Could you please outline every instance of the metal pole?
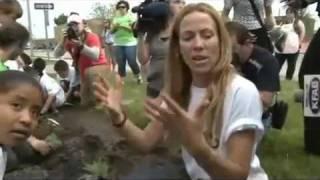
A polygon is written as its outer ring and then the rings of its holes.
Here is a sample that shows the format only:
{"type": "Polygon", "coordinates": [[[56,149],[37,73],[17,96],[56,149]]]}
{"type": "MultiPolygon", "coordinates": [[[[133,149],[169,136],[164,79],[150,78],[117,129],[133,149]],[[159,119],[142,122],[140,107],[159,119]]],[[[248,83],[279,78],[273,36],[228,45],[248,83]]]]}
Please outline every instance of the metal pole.
{"type": "Polygon", "coordinates": [[[48,33],[47,27],[48,25],[48,10],[45,9],[44,12],[44,17],[45,31],[45,36],[46,42],[47,48],[46,46],[47,56],[47,60],[50,60],[49,48],[48,33]]]}
{"type": "Polygon", "coordinates": [[[28,29],[30,33],[30,56],[33,56],[33,43],[32,26],[31,15],[30,4],[30,0],[26,0],[27,5],[27,9],[28,23],[28,29]]]}

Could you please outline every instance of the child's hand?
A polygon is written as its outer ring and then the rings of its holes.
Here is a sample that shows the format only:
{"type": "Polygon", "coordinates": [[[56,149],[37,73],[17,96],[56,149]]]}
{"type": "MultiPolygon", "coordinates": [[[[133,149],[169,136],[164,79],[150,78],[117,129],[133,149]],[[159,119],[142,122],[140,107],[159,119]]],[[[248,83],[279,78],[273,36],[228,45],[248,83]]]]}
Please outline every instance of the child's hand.
{"type": "Polygon", "coordinates": [[[49,154],[51,150],[51,147],[47,141],[46,143],[46,141],[34,138],[33,137],[31,142],[30,140],[30,143],[33,149],[38,152],[42,155],[45,156],[49,154]]]}
{"type": "Polygon", "coordinates": [[[76,91],[72,94],[76,97],[80,97],[80,92],[78,91],[76,91]]]}

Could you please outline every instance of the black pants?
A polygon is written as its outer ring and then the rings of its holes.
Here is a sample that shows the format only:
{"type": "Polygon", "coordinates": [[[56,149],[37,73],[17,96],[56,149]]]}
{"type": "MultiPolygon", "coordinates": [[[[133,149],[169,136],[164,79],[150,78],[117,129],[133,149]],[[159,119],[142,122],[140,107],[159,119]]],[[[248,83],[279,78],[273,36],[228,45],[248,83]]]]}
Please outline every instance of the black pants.
{"type": "Polygon", "coordinates": [[[286,73],[286,78],[287,80],[291,80],[293,77],[295,71],[296,63],[299,54],[299,50],[297,53],[291,54],[280,54],[276,53],[275,55],[278,60],[279,64],[279,73],[285,61],[287,62],[288,67],[286,73]]]}
{"type": "Polygon", "coordinates": [[[160,95],[160,91],[155,89],[156,88],[153,88],[149,86],[147,86],[147,91],[146,89],[147,95],[148,97],[152,98],[156,98],[160,95]]]}
{"type": "Polygon", "coordinates": [[[255,35],[257,39],[256,40],[256,45],[257,45],[268,50],[272,53],[273,53],[273,46],[271,42],[267,32],[262,28],[257,29],[251,30],[249,31],[255,35]]]}

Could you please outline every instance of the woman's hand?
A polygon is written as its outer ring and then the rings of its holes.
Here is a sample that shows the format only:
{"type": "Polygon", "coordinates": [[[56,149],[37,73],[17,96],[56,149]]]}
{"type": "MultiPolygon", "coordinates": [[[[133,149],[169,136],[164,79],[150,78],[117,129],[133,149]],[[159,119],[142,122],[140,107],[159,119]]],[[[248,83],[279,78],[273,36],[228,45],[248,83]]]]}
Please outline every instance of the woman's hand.
{"type": "Polygon", "coordinates": [[[101,104],[103,105],[105,109],[104,110],[110,114],[111,118],[114,123],[120,123],[123,118],[124,114],[123,115],[121,107],[122,97],[122,81],[120,77],[116,75],[116,83],[115,87],[111,87],[109,82],[108,82],[101,77],[99,76],[94,84],[95,90],[95,95],[98,100],[100,100],[101,104]]]}
{"type": "Polygon", "coordinates": [[[179,139],[184,146],[190,153],[197,152],[198,148],[202,147],[203,143],[205,143],[205,138],[203,134],[204,116],[205,111],[209,105],[209,101],[207,100],[202,103],[194,113],[192,116],[181,107],[171,98],[166,94],[160,95],[167,106],[166,108],[162,107],[154,102],[149,100],[146,101],[146,112],[148,117],[154,120],[159,121],[163,123],[165,128],[168,128],[171,133],[177,134],[179,139]]]}

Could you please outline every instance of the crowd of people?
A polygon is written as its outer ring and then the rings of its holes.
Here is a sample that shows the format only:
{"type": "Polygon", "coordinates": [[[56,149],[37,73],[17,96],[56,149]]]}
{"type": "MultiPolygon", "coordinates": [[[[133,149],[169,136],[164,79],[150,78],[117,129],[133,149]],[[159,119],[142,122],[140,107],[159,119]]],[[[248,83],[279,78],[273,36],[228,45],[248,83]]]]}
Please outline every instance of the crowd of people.
{"type": "Polygon", "coordinates": [[[153,14],[153,23],[149,22],[147,30],[141,31],[143,21],[129,13],[130,5],[128,1],[121,0],[116,3],[116,15],[111,19],[105,19],[103,34],[93,33],[79,13],[71,12],[67,20],[67,29],[62,40],[53,51],[58,59],[67,52],[72,56],[72,65],[62,59],[55,62],[54,67],[58,80],[46,73],[46,61],[41,58],[31,59],[23,50],[31,36],[26,28],[15,21],[22,16],[22,8],[17,0],[0,0],[0,106],[1,110],[0,121],[0,141],[1,145],[0,160],[0,179],[4,176],[8,150],[18,144],[26,143],[45,156],[53,150],[49,143],[32,135],[41,116],[51,113],[59,115],[59,108],[67,103],[80,105],[91,108],[98,104],[108,113],[115,129],[127,139],[128,143],[145,153],[149,152],[160,143],[175,139],[181,146],[181,154],[189,179],[211,179],[215,178],[234,179],[267,180],[268,176],[261,166],[256,154],[259,143],[270,127],[281,129],[284,123],[288,107],[283,101],[280,107],[277,95],[281,88],[279,73],[284,62],[288,61],[287,79],[291,80],[295,69],[295,65],[305,33],[305,28],[296,9],[294,3],[290,3],[287,11],[290,15],[290,22],[284,25],[276,25],[272,12],[272,0],[225,0],[222,15],[213,7],[205,3],[188,4],[183,0],[169,0],[158,2],[156,9],[146,6],[144,10],[144,14],[153,14]],[[143,74],[146,74],[146,99],[141,99],[145,104],[145,115],[152,121],[142,130],[134,124],[122,106],[122,89],[126,87],[125,81],[127,61],[138,84],[144,83],[143,74]],[[114,87],[105,77],[111,73],[117,74],[114,87]],[[233,7],[235,16],[231,21],[228,14],[233,7]]]}

